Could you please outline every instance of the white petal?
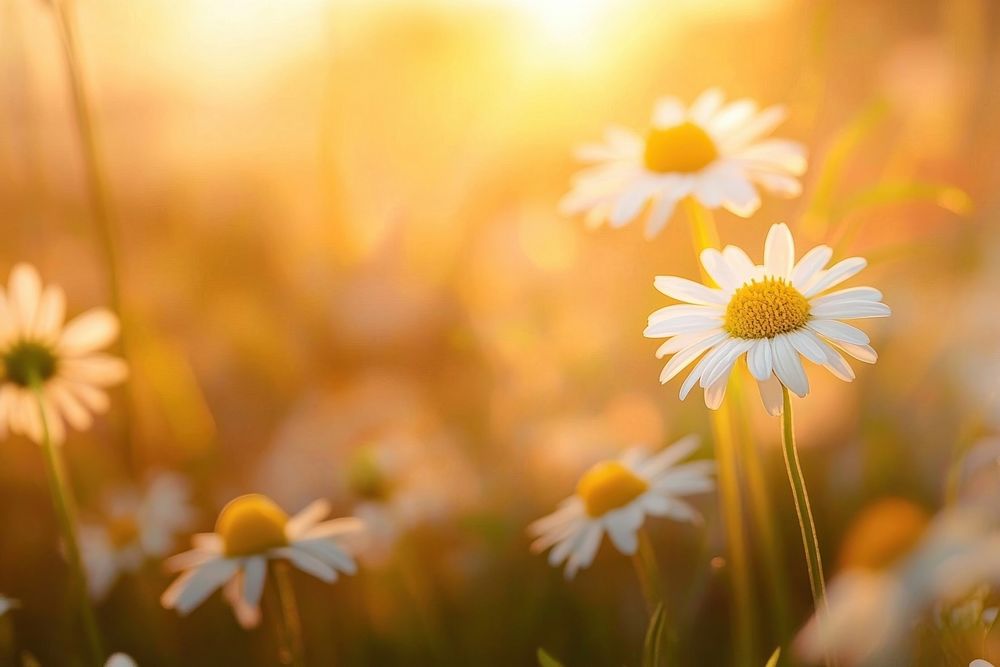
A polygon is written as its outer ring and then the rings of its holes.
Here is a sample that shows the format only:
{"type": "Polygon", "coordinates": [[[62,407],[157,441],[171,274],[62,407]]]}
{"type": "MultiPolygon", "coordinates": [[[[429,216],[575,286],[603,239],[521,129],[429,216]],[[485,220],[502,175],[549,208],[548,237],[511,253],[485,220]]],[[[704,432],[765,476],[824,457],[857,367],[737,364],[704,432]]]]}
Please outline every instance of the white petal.
{"type": "Polygon", "coordinates": [[[805,325],[810,329],[827,338],[837,341],[842,341],[850,343],[865,345],[870,342],[869,336],[864,332],[854,326],[835,320],[812,319],[805,325]]]}
{"type": "Polygon", "coordinates": [[[794,262],[794,241],[790,231],[785,224],[774,224],[770,229],[765,241],[764,256],[764,263],[769,275],[782,278],[790,278],[794,262]]]}
{"type": "Polygon", "coordinates": [[[836,377],[844,381],[849,382],[853,381],[856,377],[852,367],[849,364],[832,346],[826,344],[827,360],[824,366],[836,377]]]}
{"type": "Polygon", "coordinates": [[[645,235],[647,239],[651,239],[659,234],[669,221],[676,207],[678,199],[677,197],[668,192],[661,192],[647,218],[645,235]]]}
{"type": "Polygon", "coordinates": [[[822,319],[856,319],[880,317],[886,317],[892,314],[888,306],[880,302],[864,301],[836,301],[834,302],[812,306],[810,312],[814,317],[822,319]]]}
{"type": "Polygon", "coordinates": [[[50,286],[43,289],[38,310],[32,330],[35,337],[43,341],[54,342],[63,323],[65,312],[65,295],[61,288],[54,286],[50,286]]]}
{"type": "Polygon", "coordinates": [[[816,274],[812,282],[802,290],[803,297],[810,298],[848,279],[864,269],[867,264],[865,259],[858,257],[854,257],[842,260],[826,271],[816,274]]]}
{"type": "Polygon", "coordinates": [[[41,279],[36,269],[27,263],[19,263],[12,269],[9,280],[8,294],[9,306],[15,322],[16,330],[25,335],[31,335],[38,307],[42,289],[41,279]]]}
{"type": "Polygon", "coordinates": [[[60,352],[65,355],[78,355],[102,349],[112,343],[119,334],[119,323],[117,317],[108,310],[101,308],[95,308],[78,316],[67,324],[60,338],[58,346],[60,352]]]}
{"type": "Polygon", "coordinates": [[[246,603],[252,607],[256,607],[260,603],[265,583],[267,571],[267,562],[266,558],[258,556],[247,560],[244,567],[243,580],[243,597],[246,603]]]}
{"type": "Polygon", "coordinates": [[[336,571],[328,565],[309,553],[292,545],[271,551],[274,555],[286,558],[299,569],[328,583],[336,581],[337,577],[336,571]]]}
{"type": "MultiPolygon", "coordinates": [[[[709,409],[716,410],[720,407],[724,399],[729,377],[728,368],[727,372],[723,375],[713,384],[705,388],[704,396],[706,405],[709,409]]],[[[733,366],[730,364],[729,369],[733,366]]]]}
{"type": "Polygon", "coordinates": [[[331,510],[330,502],[320,499],[312,502],[294,516],[289,519],[286,524],[285,532],[289,539],[295,539],[301,536],[329,514],[331,510]]]}
{"type": "Polygon", "coordinates": [[[660,375],[660,380],[661,384],[667,383],[708,349],[728,338],[728,334],[723,331],[705,339],[679,352],[672,357],[664,367],[660,375]]]}
{"type": "Polygon", "coordinates": [[[103,387],[109,386],[122,382],[128,375],[128,368],[125,362],[120,358],[105,354],[96,353],[83,357],[62,359],[59,366],[59,373],[68,380],[103,387]]]}
{"type": "Polygon", "coordinates": [[[763,381],[758,381],[758,387],[761,398],[767,412],[772,416],[778,416],[782,414],[783,410],[783,395],[782,386],[779,380],[773,374],[769,378],[763,381]]]}
{"type": "Polygon", "coordinates": [[[755,342],[753,346],[749,351],[747,357],[748,366],[752,376],[759,381],[764,381],[771,377],[773,368],[772,363],[771,343],[766,339],[762,339],[755,342]]]}
{"type": "Polygon", "coordinates": [[[735,246],[729,245],[724,248],[722,252],[723,256],[729,264],[733,272],[740,284],[743,284],[758,276],[758,267],[754,264],[745,251],[735,246]]]}
{"type": "Polygon", "coordinates": [[[786,119],[787,113],[784,107],[776,105],[765,109],[738,128],[726,136],[724,149],[728,152],[737,151],[760,138],[769,134],[786,119]]]}
{"type": "Polygon", "coordinates": [[[823,364],[826,360],[826,353],[823,344],[815,334],[807,330],[797,330],[787,334],[787,339],[800,354],[816,364],[823,364]]]}
{"type": "Polygon", "coordinates": [[[608,535],[615,547],[624,555],[632,555],[636,553],[638,543],[636,531],[630,527],[621,522],[610,520],[605,523],[605,525],[608,535]]]}
{"type": "MultiPolygon", "coordinates": [[[[198,606],[211,594],[220,587],[236,573],[241,561],[234,559],[221,559],[206,563],[193,572],[193,576],[187,580],[177,596],[172,606],[181,614],[185,615],[198,606]]],[[[164,595],[165,599],[170,589],[164,595]]]]}
{"type": "Polygon", "coordinates": [[[702,251],[700,258],[702,264],[709,276],[726,292],[731,292],[741,285],[733,272],[729,264],[718,249],[709,248],[702,251]]]}
{"type": "Polygon", "coordinates": [[[699,380],[710,359],[710,355],[706,354],[695,366],[692,371],[685,380],[680,388],[679,395],[680,400],[685,400],[690,391],[699,380]]]}
{"type": "Polygon", "coordinates": [[[792,284],[801,292],[821,269],[829,262],[832,257],[833,252],[830,246],[822,245],[813,248],[803,256],[795,266],[792,272],[791,279],[792,284]]]}
{"type": "Polygon", "coordinates": [[[808,380],[798,354],[786,336],[782,334],[771,339],[773,360],[775,373],[782,383],[798,396],[803,397],[807,395],[809,390],[808,380]]]}
{"type": "Polygon", "coordinates": [[[707,387],[715,383],[722,377],[728,377],[729,373],[739,356],[745,353],[754,344],[753,340],[735,338],[720,344],[714,354],[714,359],[706,366],[699,384],[703,387],[707,387]]]}
{"type": "Polygon", "coordinates": [[[654,281],[654,287],[662,293],[679,301],[702,305],[725,305],[728,300],[726,296],[721,290],[710,288],[699,283],[683,278],[671,276],[657,276],[654,281]]]}
{"type": "Polygon", "coordinates": [[[846,352],[851,356],[865,363],[874,364],[877,360],[877,354],[871,346],[867,345],[860,345],[839,341],[834,341],[834,345],[846,352]]]}
{"type": "Polygon", "coordinates": [[[668,128],[681,124],[685,116],[685,109],[683,104],[679,99],[672,97],[663,97],[656,102],[652,118],[652,126],[660,128],[668,128]]]}
{"type": "Polygon", "coordinates": [[[699,125],[705,125],[720,109],[724,100],[724,96],[722,92],[719,88],[713,87],[703,92],[692,104],[688,111],[688,116],[699,125]]]}
{"type": "Polygon", "coordinates": [[[656,357],[661,358],[668,355],[674,354],[683,350],[723,331],[721,327],[720,328],[678,335],[668,339],[662,343],[656,352],[656,357]]]}
{"type": "Polygon", "coordinates": [[[863,286],[843,289],[817,297],[811,300],[811,305],[818,305],[831,303],[839,301],[869,301],[878,302],[882,300],[883,296],[881,291],[871,287],[863,286]]]}

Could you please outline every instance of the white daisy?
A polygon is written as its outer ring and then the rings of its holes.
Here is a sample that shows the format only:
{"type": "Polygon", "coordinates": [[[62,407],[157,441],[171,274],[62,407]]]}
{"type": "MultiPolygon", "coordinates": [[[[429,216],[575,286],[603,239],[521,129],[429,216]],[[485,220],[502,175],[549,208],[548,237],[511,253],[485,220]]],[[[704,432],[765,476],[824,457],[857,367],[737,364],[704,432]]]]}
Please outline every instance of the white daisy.
{"type": "Polygon", "coordinates": [[[566,562],[565,575],[571,579],[579,569],[588,567],[593,561],[605,532],[620,553],[633,555],[637,548],[637,533],[647,516],[665,516],[681,521],[697,522],[701,517],[693,507],[678,497],[686,495],[710,491],[714,485],[709,476],[715,468],[711,461],[698,461],[675,465],[693,452],[699,443],[697,437],[689,436],[653,455],[638,448],[629,450],[619,459],[597,463],[582,476],[577,485],[576,493],[563,501],[555,512],[532,523],[528,530],[536,539],[531,546],[533,551],[540,552],[552,547],[548,560],[553,567],[566,562]]]}
{"type": "Polygon", "coordinates": [[[196,534],[193,539],[194,549],[168,559],[167,568],[183,572],[160,597],[164,608],[175,609],[182,615],[188,614],[217,589],[224,586],[224,596],[233,608],[237,619],[244,628],[252,628],[260,622],[260,602],[270,560],[288,560],[297,568],[327,582],[336,581],[339,572],[354,574],[357,566],[349,551],[364,529],[363,523],[354,517],[322,521],[330,512],[329,504],[323,500],[315,501],[291,518],[268,497],[257,494],[249,494],[234,499],[224,507],[218,518],[215,533],[196,534]]]}
{"type": "Polygon", "coordinates": [[[104,412],[110,403],[105,388],[121,382],[127,375],[127,367],[121,359],[98,351],[112,343],[118,335],[119,321],[110,311],[102,308],[91,309],[65,324],[65,295],[60,287],[53,285],[43,286],[38,273],[31,265],[20,263],[13,268],[6,291],[0,288],[0,438],[9,427],[12,432],[24,434],[40,444],[43,438],[43,426],[33,382],[41,387],[50,436],[55,443],[61,442],[65,435],[64,421],[78,430],[88,429],[92,422],[92,413],[104,412]]]}
{"type": "Polygon", "coordinates": [[[177,535],[191,528],[197,514],[190,504],[190,489],[185,479],[173,473],[159,473],[154,476],[142,494],[131,488],[119,490],[106,497],[105,520],[99,523],[82,523],[79,533],[82,554],[90,593],[95,600],[104,598],[123,573],[135,572],[149,559],[163,557],[172,549],[177,535]]]}
{"type": "Polygon", "coordinates": [[[676,98],[663,98],[656,104],[646,139],[624,128],[612,127],[606,131],[605,144],[586,144],[578,150],[578,158],[593,165],[575,176],[572,191],[561,200],[560,207],[565,214],[586,213],[588,225],[597,226],[607,219],[613,227],[621,227],[639,216],[647,202],[653,203],[645,224],[647,237],[655,236],[667,223],[678,202],[689,196],[711,209],[722,207],[742,217],[750,217],[760,206],[757,185],[778,196],[793,197],[800,194],[801,186],[797,178],[806,170],[806,151],[800,143],[781,139],[763,139],[786,118],[784,107],[774,106],[758,111],[756,103],[746,98],[725,104],[722,92],[714,88],[704,92],[688,109],[676,98]]]}
{"type": "Polygon", "coordinates": [[[861,271],[868,263],[861,257],[847,258],[824,270],[833,253],[826,245],[814,247],[796,263],[793,238],[785,224],[772,225],[764,245],[764,265],[755,265],[741,248],[707,249],[701,253],[701,263],[718,288],[671,276],[657,276],[654,285],[661,292],[685,304],[663,307],[650,315],[644,336],[667,339],[657,351],[657,356],[673,355],[659,375],[664,384],[702,356],[679,390],[683,401],[696,383],[703,387],[706,405],[714,410],[721,405],[731,370],[744,354],[752,376],[757,380],[763,402],[771,415],[782,413],[782,384],[801,398],[809,393],[808,381],[800,356],[823,366],[841,380],[852,381],[856,375],[838,349],[863,362],[875,363],[877,356],[866,333],[840,320],[889,316],[890,308],[881,302],[882,292],[870,287],[854,287],[830,293],[826,292],[861,271]]]}

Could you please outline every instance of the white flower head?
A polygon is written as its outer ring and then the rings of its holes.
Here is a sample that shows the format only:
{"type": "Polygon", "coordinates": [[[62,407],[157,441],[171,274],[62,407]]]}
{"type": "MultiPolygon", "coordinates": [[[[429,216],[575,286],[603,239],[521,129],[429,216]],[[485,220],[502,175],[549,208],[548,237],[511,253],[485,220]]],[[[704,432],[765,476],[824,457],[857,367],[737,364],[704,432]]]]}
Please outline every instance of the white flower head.
{"type": "Polygon", "coordinates": [[[77,430],[86,430],[92,424],[92,414],[106,411],[110,402],[104,389],[123,381],[127,375],[127,367],[121,359],[98,351],[113,343],[118,334],[119,324],[115,315],[103,308],[92,309],[65,323],[65,294],[60,287],[53,285],[44,286],[34,266],[22,263],[12,269],[6,291],[0,286],[0,438],[8,430],[25,435],[39,443],[43,440],[43,425],[34,386],[40,387],[50,438],[57,444],[65,438],[65,422],[77,430]]]}
{"type": "Polygon", "coordinates": [[[173,548],[177,535],[191,528],[197,513],[190,503],[190,487],[185,479],[173,473],[157,473],[141,493],[131,488],[117,490],[106,498],[103,521],[81,524],[79,534],[90,595],[95,599],[103,599],[124,572],[136,572],[147,559],[163,557],[173,548]]]}
{"type": "Polygon", "coordinates": [[[123,653],[119,652],[111,655],[105,663],[105,667],[137,667],[137,663],[131,657],[123,653]]]}
{"type": "Polygon", "coordinates": [[[573,188],[559,206],[566,215],[586,213],[588,225],[597,226],[607,219],[613,227],[622,227],[638,217],[647,203],[653,203],[646,221],[646,235],[652,238],[666,225],[678,202],[690,196],[709,209],[724,208],[742,217],[749,217],[761,204],[757,186],[782,197],[798,197],[802,188],[797,178],[806,170],[806,151],[800,143],[779,139],[764,139],[786,118],[784,107],[773,106],[760,110],[752,100],[742,99],[725,104],[722,92],[714,88],[706,91],[688,108],[675,98],[663,98],[655,106],[650,129],[644,138],[624,128],[612,127],[606,133],[606,143],[583,145],[578,152],[578,158],[593,165],[575,176],[573,188]]]}
{"type": "Polygon", "coordinates": [[[255,627],[260,621],[260,603],[270,560],[286,560],[299,569],[326,582],[336,582],[339,572],[354,574],[357,568],[351,552],[364,529],[363,522],[353,517],[322,521],[330,512],[329,502],[316,500],[291,518],[267,496],[248,494],[230,501],[220,513],[214,533],[196,534],[193,539],[194,549],[167,559],[167,569],[183,572],[160,597],[164,608],[175,609],[182,615],[188,614],[221,586],[239,622],[245,628],[255,627]]]}
{"type": "Polygon", "coordinates": [[[847,258],[826,269],[833,250],[825,245],[814,247],[796,263],[793,237],[785,224],[772,225],[765,243],[763,265],[755,265],[743,250],[734,246],[703,250],[700,260],[705,270],[718,287],[709,287],[680,277],[658,276],[654,283],[657,290],[684,303],[661,308],[650,315],[644,336],[667,339],[656,352],[658,357],[673,355],[661,372],[660,381],[665,384],[701,356],[679,390],[683,401],[696,383],[704,389],[705,405],[715,410],[722,404],[730,372],[744,354],[751,374],[757,380],[764,405],[772,416],[782,413],[782,384],[801,398],[810,392],[802,358],[823,366],[843,381],[852,381],[856,375],[840,351],[868,364],[878,359],[866,333],[840,320],[889,316],[890,308],[881,302],[882,292],[869,286],[827,291],[860,272],[868,263],[861,257],[847,258]]]}
{"type": "Polygon", "coordinates": [[[566,562],[565,575],[571,579],[579,569],[588,567],[592,563],[605,533],[620,552],[629,555],[636,553],[638,539],[637,534],[647,516],[664,516],[680,521],[697,522],[701,515],[680,496],[710,491],[714,486],[710,477],[715,465],[710,461],[697,461],[676,465],[695,450],[698,444],[697,436],[688,436],[660,452],[652,454],[637,448],[625,452],[621,458],[598,463],[588,470],[579,480],[575,494],[561,502],[557,511],[530,524],[529,531],[536,539],[532,544],[532,551],[540,552],[552,547],[548,559],[552,567],[566,562]]]}

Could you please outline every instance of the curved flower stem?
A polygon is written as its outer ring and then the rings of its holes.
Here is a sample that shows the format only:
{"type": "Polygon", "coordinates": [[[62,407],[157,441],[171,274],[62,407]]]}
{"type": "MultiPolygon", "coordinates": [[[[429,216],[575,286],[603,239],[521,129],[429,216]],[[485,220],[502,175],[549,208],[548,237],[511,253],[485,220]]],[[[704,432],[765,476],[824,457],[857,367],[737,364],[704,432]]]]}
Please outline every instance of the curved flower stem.
{"type": "Polygon", "coordinates": [[[42,427],[42,445],[52,499],[62,534],[66,555],[72,572],[73,586],[73,596],[77,605],[86,640],[90,663],[96,667],[104,665],[104,654],[98,625],[88,596],[85,571],[83,565],[76,530],[76,509],[60,449],[51,440],[43,395],[40,381],[36,379],[30,384],[36,396],[42,427]]]}
{"type": "Polygon", "coordinates": [[[817,615],[822,618],[828,611],[822,564],[818,541],[805,482],[799,462],[794,435],[792,410],[789,392],[783,385],[783,420],[782,441],[784,458],[801,531],[813,599],[817,615]]]}
{"type": "MultiPolygon", "coordinates": [[[[739,454],[733,430],[732,419],[728,405],[724,403],[719,409],[711,412],[714,451],[718,469],[718,476],[723,522],[725,528],[729,566],[734,604],[734,665],[754,664],[755,655],[755,636],[754,617],[757,610],[751,576],[747,543],[743,522],[744,516],[742,492],[740,487],[739,454]]],[[[691,224],[692,237],[697,257],[704,249],[719,246],[719,239],[711,212],[689,197],[684,200],[684,206],[691,224]]]]}
{"type": "Polygon", "coordinates": [[[644,528],[640,528],[637,533],[638,545],[636,553],[631,557],[648,610],[651,613],[656,609],[657,605],[663,602],[663,595],[662,580],[657,562],[654,548],[648,534],[644,528]]]}
{"type": "MultiPolygon", "coordinates": [[[[81,145],[92,213],[103,258],[103,262],[108,273],[108,284],[111,306],[120,321],[119,344],[124,357],[128,358],[126,345],[129,328],[122,297],[121,262],[118,247],[118,234],[110,203],[109,188],[96,134],[90,102],[85,88],[74,23],[69,0],[50,0],[63,49],[68,82],[70,88],[75,118],[81,145]]],[[[132,418],[132,398],[128,382],[123,387],[125,396],[120,438],[123,456],[127,467],[133,471],[136,464],[131,438],[132,418]]]]}
{"type": "Polygon", "coordinates": [[[272,567],[277,594],[278,611],[282,620],[279,634],[280,647],[279,662],[283,665],[290,665],[294,667],[305,667],[304,644],[302,628],[292,580],[288,563],[284,561],[275,561],[272,567]]]}

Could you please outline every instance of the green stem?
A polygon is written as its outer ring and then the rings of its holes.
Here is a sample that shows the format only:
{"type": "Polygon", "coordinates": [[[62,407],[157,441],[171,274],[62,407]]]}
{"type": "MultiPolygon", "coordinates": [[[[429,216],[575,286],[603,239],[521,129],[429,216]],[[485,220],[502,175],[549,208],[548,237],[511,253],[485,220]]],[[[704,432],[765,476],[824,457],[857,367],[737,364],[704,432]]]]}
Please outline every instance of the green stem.
{"type": "Polygon", "coordinates": [[[805,482],[800,465],[794,435],[792,410],[789,391],[783,385],[783,426],[782,437],[783,453],[789,480],[791,486],[805,552],[808,573],[816,613],[821,620],[828,612],[822,563],[818,540],[805,482]]]}
{"type": "MultiPolygon", "coordinates": [[[[81,144],[90,202],[99,244],[107,272],[111,306],[120,321],[119,347],[126,359],[128,324],[122,298],[121,264],[118,247],[117,230],[110,203],[109,188],[97,139],[92,110],[84,84],[81,62],[69,0],[52,0],[51,3],[61,42],[76,123],[81,144]]],[[[135,471],[137,465],[131,441],[132,415],[132,399],[130,386],[127,382],[123,388],[125,398],[122,415],[120,440],[125,463],[129,469],[135,471]]]]}
{"type": "Polygon", "coordinates": [[[89,599],[86,582],[86,575],[83,565],[76,530],[76,510],[61,452],[51,439],[41,385],[37,379],[30,384],[36,396],[43,432],[42,445],[51,494],[63,538],[67,558],[72,571],[73,585],[73,596],[77,605],[87,644],[87,650],[93,665],[100,667],[104,662],[104,654],[99,630],[94,612],[89,599]]]}
{"type": "Polygon", "coordinates": [[[663,602],[663,593],[662,580],[652,543],[645,529],[640,528],[638,532],[638,548],[632,559],[643,595],[650,613],[656,609],[657,605],[663,602]]]}
{"type": "Polygon", "coordinates": [[[303,631],[288,563],[284,561],[277,561],[272,564],[276,587],[282,630],[279,634],[280,645],[279,660],[280,664],[296,667],[305,667],[303,631]]]}
{"type": "MultiPolygon", "coordinates": [[[[743,524],[744,513],[739,468],[738,451],[732,427],[732,418],[729,406],[724,403],[719,409],[711,412],[711,418],[723,521],[726,533],[730,576],[734,602],[734,663],[740,665],[753,664],[755,638],[754,616],[757,612],[750,570],[747,542],[743,524]]],[[[719,246],[719,238],[711,212],[689,197],[682,202],[691,224],[692,239],[697,257],[706,248],[719,246]]],[[[709,279],[702,266],[702,274],[705,279],[709,279]]]]}
{"type": "Polygon", "coordinates": [[[786,641],[791,627],[789,604],[790,595],[781,536],[775,525],[771,494],[761,460],[760,451],[756,446],[745,406],[744,385],[735,377],[728,389],[728,400],[732,406],[737,425],[737,438],[740,448],[740,460],[747,487],[753,525],[759,540],[765,568],[765,576],[770,594],[773,613],[773,627],[780,645],[786,641]]]}

